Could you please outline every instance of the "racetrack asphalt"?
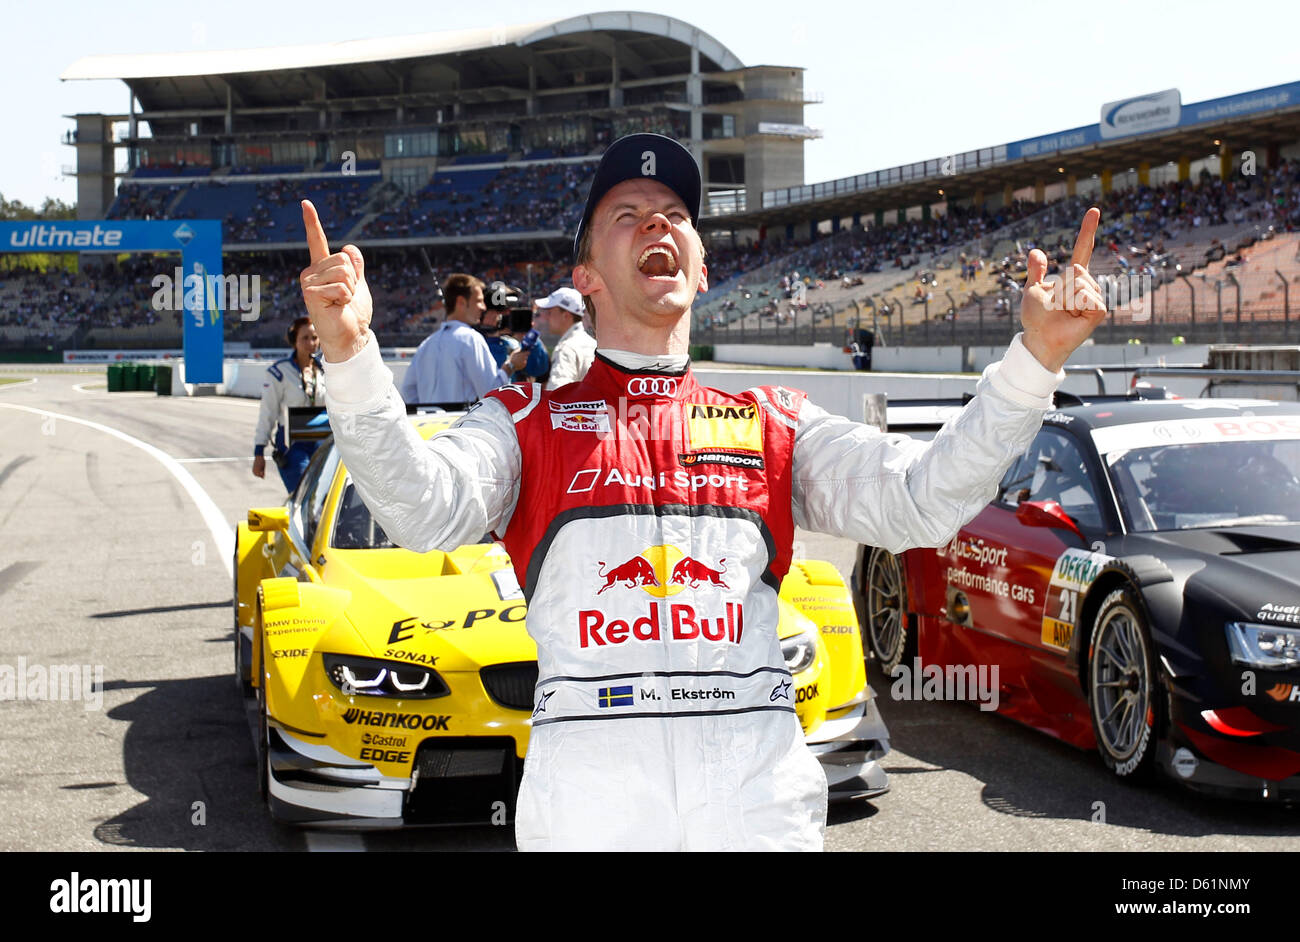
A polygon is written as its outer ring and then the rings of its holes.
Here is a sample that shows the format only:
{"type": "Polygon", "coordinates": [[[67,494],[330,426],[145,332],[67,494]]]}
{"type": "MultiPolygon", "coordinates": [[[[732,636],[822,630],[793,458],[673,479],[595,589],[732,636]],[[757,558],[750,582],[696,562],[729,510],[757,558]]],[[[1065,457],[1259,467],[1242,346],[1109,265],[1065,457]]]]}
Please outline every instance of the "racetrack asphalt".
{"type": "MultiPolygon", "coordinates": [[[[510,850],[512,828],[460,828],[365,834],[308,832],[272,824],[258,797],[253,745],[233,678],[231,580],[219,525],[230,531],[250,507],[284,502],[273,466],[264,481],[251,476],[249,453],[258,404],[251,400],[105,392],[103,370],[5,367],[2,376],[35,381],[0,385],[0,665],[103,667],[102,709],[87,709],[83,700],[22,699],[0,705],[7,722],[0,744],[0,850],[457,850],[510,850]],[[194,480],[189,489],[173,468],[194,480]]],[[[1141,788],[1113,780],[1098,758],[966,704],[896,701],[874,666],[871,677],[894,747],[883,762],[893,789],[879,799],[831,807],[827,850],[1300,850],[1300,810],[1202,798],[1163,780],[1141,788]]],[[[848,578],[855,549],[850,541],[800,532],[808,557],[829,559],[848,578]]]]}

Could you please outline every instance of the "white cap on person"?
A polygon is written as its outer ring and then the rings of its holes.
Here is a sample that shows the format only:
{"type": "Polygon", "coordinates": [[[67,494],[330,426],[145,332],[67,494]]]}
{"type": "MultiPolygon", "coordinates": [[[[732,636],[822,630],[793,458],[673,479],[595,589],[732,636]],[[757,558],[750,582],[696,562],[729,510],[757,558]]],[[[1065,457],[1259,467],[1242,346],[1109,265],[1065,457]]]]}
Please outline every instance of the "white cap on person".
{"type": "Polygon", "coordinates": [[[539,299],[535,302],[539,308],[547,309],[557,307],[561,308],[576,316],[582,316],[584,312],[583,296],[574,288],[570,287],[562,287],[555,290],[545,299],[539,299]]]}

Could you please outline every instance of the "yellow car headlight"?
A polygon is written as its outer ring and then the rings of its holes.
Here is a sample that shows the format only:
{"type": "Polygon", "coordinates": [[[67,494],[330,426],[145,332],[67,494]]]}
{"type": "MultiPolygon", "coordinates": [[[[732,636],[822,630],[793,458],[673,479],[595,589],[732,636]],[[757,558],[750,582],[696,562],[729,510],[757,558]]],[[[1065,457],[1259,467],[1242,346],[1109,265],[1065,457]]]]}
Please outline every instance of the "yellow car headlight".
{"type": "Polygon", "coordinates": [[[327,676],[340,691],[349,696],[369,696],[399,699],[432,699],[448,695],[451,690],[436,671],[424,667],[372,658],[325,653],[322,657],[327,676]]]}
{"type": "Polygon", "coordinates": [[[805,630],[782,641],[782,652],[788,668],[792,675],[807,669],[814,661],[816,657],[816,641],[814,637],[809,631],[805,630]]]}

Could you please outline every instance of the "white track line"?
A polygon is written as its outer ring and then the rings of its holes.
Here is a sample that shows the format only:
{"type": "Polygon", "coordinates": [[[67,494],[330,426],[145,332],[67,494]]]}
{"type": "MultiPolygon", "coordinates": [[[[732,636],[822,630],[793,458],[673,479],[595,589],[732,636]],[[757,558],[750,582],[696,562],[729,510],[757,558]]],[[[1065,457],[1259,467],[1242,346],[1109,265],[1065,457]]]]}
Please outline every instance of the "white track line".
{"type": "Polygon", "coordinates": [[[94,392],[85,388],[88,385],[93,385],[100,389],[106,389],[106,382],[94,381],[88,381],[84,383],[74,384],[72,388],[79,393],[88,394],[94,394],[94,392]]]}
{"type": "MultiPolygon", "coordinates": [[[[233,578],[232,561],[234,549],[233,526],[226,522],[217,506],[187,470],[181,466],[181,461],[166,454],[155,447],[109,426],[67,415],[29,407],[0,403],[0,408],[14,409],[86,426],[109,434],[141,449],[159,461],[179,482],[194,501],[210,531],[228,576],[233,578]]],[[[305,836],[308,850],[314,852],[361,852],[366,849],[362,836],[354,833],[339,833],[308,831],[305,836]]],[[[228,459],[188,459],[201,461],[220,460],[247,460],[246,458],[228,459]]]]}
{"type": "Polygon", "coordinates": [[[30,384],[33,384],[37,382],[37,378],[30,378],[13,383],[8,383],[0,384],[0,390],[15,388],[30,384]]]}
{"type": "Polygon", "coordinates": [[[233,578],[234,528],[232,523],[227,522],[216,504],[186,469],[173,458],[152,445],[109,426],[68,415],[25,406],[0,403],[0,408],[16,410],[49,417],[95,429],[117,438],[142,450],[157,460],[172,474],[191,497],[210,531],[220,559],[228,576],[233,578]]]}

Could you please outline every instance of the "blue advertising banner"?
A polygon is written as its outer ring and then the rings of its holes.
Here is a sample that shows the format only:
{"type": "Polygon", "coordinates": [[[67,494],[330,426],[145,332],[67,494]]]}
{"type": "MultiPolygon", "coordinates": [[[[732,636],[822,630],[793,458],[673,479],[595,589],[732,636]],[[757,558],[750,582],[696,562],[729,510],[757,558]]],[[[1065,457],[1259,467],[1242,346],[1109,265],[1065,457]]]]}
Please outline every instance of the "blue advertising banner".
{"type": "MultiPolygon", "coordinates": [[[[167,296],[181,298],[184,313],[182,317],[186,383],[221,383],[223,379],[223,313],[227,305],[227,280],[222,277],[222,228],[219,220],[184,220],[180,221],[36,221],[0,222],[0,251],[28,253],[85,251],[90,252],[117,252],[180,251],[183,281],[167,296]]],[[[170,274],[153,278],[154,299],[162,293],[160,278],[170,282],[170,274]]]]}
{"type": "MultiPolygon", "coordinates": [[[[1151,100],[1179,116],[1175,126],[1181,128],[1300,106],[1300,81],[1191,104],[1175,105],[1177,90],[1109,103],[1103,107],[1103,114],[1114,116],[1122,113],[1127,107],[1151,100]]],[[[1106,138],[1118,135],[1112,131],[1104,133],[1100,123],[1006,144],[1008,161],[1036,157],[1100,143],[1106,138]]],[[[1171,125],[1165,123],[1158,126],[1141,127],[1123,132],[1137,136],[1169,129],[1171,125]]]]}
{"type": "Polygon", "coordinates": [[[1283,109],[1300,105],[1300,82],[1296,82],[1220,98],[1183,106],[1180,127],[1244,116],[1257,113],[1283,109]]]}
{"type": "Polygon", "coordinates": [[[1008,144],[1006,149],[1008,161],[1036,157],[1098,143],[1101,139],[1097,124],[1081,127],[1008,144]]]}

